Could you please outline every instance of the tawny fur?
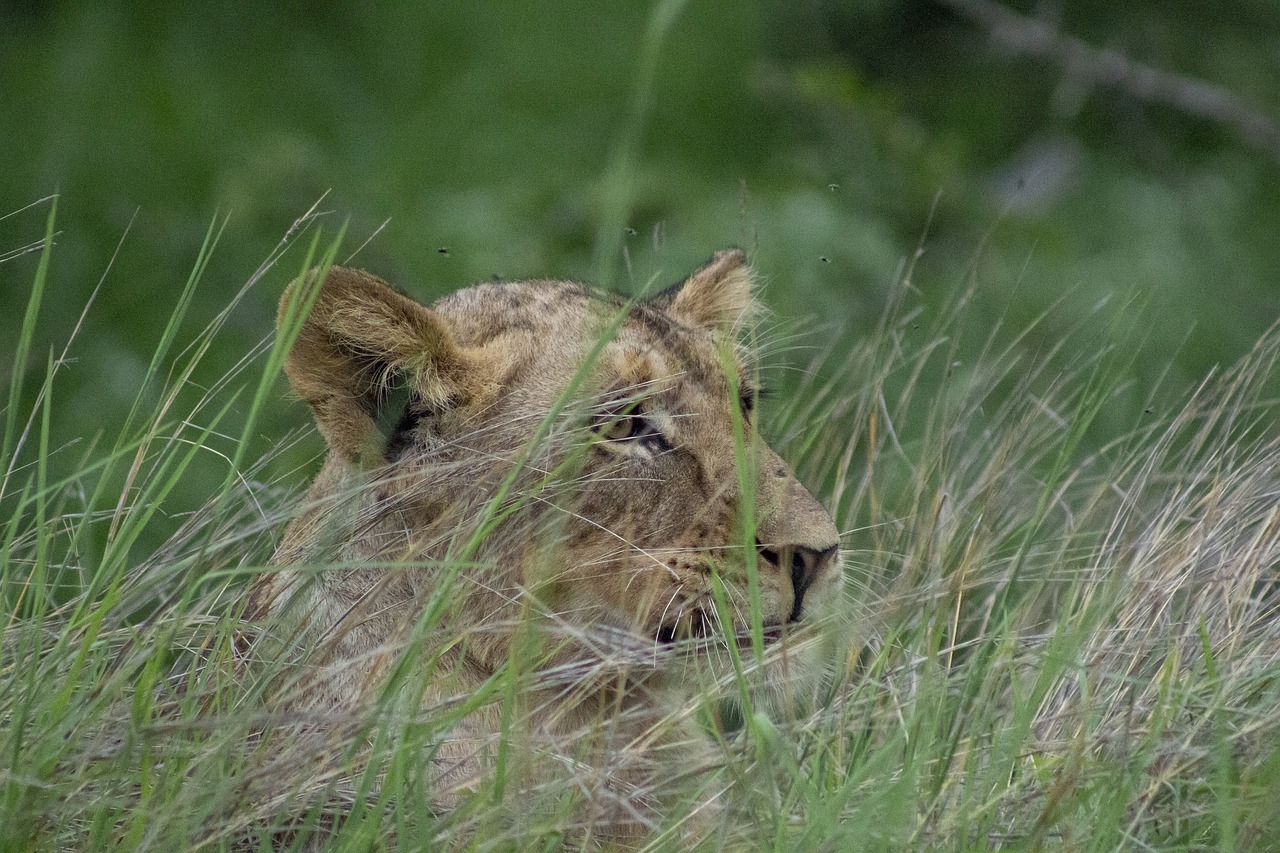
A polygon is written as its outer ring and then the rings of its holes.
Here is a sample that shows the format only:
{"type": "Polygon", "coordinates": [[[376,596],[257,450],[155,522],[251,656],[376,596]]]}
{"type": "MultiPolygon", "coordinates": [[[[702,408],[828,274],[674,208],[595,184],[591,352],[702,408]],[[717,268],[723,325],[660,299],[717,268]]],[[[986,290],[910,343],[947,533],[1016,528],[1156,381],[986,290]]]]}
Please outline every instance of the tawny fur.
{"type": "MultiPolygon", "coordinates": [[[[711,759],[709,739],[682,709],[688,695],[729,679],[730,644],[751,662],[751,577],[756,577],[765,654],[758,681],[781,694],[812,675],[815,629],[839,597],[842,575],[833,520],[754,431],[751,409],[756,380],[738,334],[754,308],[751,273],[740,250],[726,250],[677,286],[638,304],[570,282],[534,281],[473,286],[425,308],[363,271],[334,268],[317,292],[314,277],[293,286],[281,302],[282,326],[309,297],[314,300],[285,366],[294,390],[310,404],[330,451],[301,513],[285,532],[274,563],[253,585],[248,613],[277,644],[302,649],[303,676],[280,695],[288,707],[356,711],[373,703],[417,628],[425,604],[448,583],[449,615],[411,653],[434,662],[420,702],[424,711],[472,692],[536,638],[522,716],[510,730],[531,753],[562,750],[579,765],[599,768],[593,802],[597,836],[621,840],[648,832],[679,793],[671,778],[711,759]],[[744,548],[746,507],[753,507],[755,548],[744,548]],[[396,384],[408,388],[402,411],[386,411],[396,384]],[[714,605],[713,577],[722,579],[727,613],[714,605]]],[[[455,727],[434,757],[435,798],[447,808],[481,783],[500,727],[500,707],[489,702],[455,727]]]]}

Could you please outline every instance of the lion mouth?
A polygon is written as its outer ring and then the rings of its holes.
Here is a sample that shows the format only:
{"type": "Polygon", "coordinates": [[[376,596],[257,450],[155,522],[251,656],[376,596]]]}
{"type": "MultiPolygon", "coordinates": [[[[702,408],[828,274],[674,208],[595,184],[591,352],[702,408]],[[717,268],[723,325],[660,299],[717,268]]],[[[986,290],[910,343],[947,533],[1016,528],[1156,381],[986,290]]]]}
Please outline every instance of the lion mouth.
{"type": "MultiPolygon", "coordinates": [[[[656,642],[665,646],[672,646],[683,641],[693,641],[703,643],[715,643],[721,641],[723,636],[708,613],[700,609],[693,609],[674,621],[663,623],[654,634],[656,642]]],[[[777,622],[767,622],[762,625],[762,636],[763,644],[768,647],[782,640],[787,626],[777,622]]],[[[733,637],[738,647],[745,650],[751,649],[753,642],[751,628],[734,630],[733,637]]]]}
{"type": "Polygon", "coordinates": [[[658,643],[664,645],[673,645],[680,641],[687,640],[704,641],[715,637],[718,633],[709,614],[700,608],[695,608],[683,614],[675,620],[661,624],[656,633],[655,638],[658,643]]]}
{"type": "MultiPolygon", "coordinates": [[[[766,646],[781,641],[784,631],[784,626],[779,623],[767,623],[762,626],[762,637],[763,641],[766,646]]],[[[740,647],[750,648],[752,644],[752,635],[751,631],[737,633],[737,642],[740,647]]]]}

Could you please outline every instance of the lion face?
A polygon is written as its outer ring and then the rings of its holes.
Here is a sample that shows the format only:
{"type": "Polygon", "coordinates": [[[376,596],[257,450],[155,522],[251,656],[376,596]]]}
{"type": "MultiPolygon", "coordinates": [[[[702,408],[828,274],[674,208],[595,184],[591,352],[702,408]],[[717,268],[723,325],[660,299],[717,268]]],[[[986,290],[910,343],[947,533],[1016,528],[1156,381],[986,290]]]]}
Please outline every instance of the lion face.
{"type": "MultiPolygon", "coordinates": [[[[459,578],[456,617],[477,629],[467,651],[471,665],[492,673],[509,652],[509,636],[532,603],[551,627],[588,645],[635,651],[635,660],[668,670],[697,660],[729,673],[730,649],[781,674],[812,655],[811,628],[829,612],[842,583],[837,532],[830,517],[754,430],[758,382],[737,333],[752,308],[750,274],[741,251],[720,252],[682,284],[638,304],[565,281],[475,285],[424,308],[366,273],[336,267],[317,291],[285,367],[295,390],[310,403],[330,453],[310,496],[314,506],[287,531],[277,563],[336,558],[349,565],[398,562],[422,567],[390,579],[375,569],[346,571],[322,580],[305,609],[321,622],[347,619],[353,624],[329,633],[358,648],[371,648],[408,618],[439,580],[429,566],[453,556],[475,567],[459,578]],[[346,488],[357,506],[338,521],[324,499],[346,488]]],[[[272,610],[282,589],[258,588],[254,597],[272,610]]],[[[294,297],[286,293],[280,323],[287,334],[294,297]]],[[[280,587],[288,573],[274,573],[262,583],[280,587]]]]}

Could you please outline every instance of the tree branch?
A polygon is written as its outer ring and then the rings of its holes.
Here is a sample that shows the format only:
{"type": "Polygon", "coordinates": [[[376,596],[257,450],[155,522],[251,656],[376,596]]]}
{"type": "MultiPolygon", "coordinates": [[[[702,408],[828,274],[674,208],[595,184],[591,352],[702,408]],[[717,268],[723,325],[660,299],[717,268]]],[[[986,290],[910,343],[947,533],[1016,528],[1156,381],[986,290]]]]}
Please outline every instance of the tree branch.
{"type": "Polygon", "coordinates": [[[1280,161],[1280,124],[1245,101],[1230,89],[1216,84],[1164,71],[1139,63],[1112,49],[1097,49],[1076,38],[1064,34],[1051,24],[1015,13],[993,0],[937,0],[985,29],[992,39],[1011,51],[1051,59],[1072,74],[1096,84],[1117,89],[1137,98],[1166,104],[1193,116],[1229,127],[1246,143],[1280,161]]]}

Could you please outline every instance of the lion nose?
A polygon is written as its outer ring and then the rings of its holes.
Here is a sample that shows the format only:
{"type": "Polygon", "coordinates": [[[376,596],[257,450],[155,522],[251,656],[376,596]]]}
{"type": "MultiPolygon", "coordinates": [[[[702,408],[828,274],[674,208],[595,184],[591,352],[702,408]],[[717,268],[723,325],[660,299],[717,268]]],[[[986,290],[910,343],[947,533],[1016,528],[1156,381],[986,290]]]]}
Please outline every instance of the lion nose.
{"type": "Polygon", "coordinates": [[[775,547],[763,545],[757,539],[757,549],[767,562],[780,569],[789,565],[794,595],[792,608],[787,622],[797,622],[802,616],[804,595],[815,579],[822,574],[835,558],[839,545],[832,545],[824,549],[819,549],[797,545],[787,545],[775,547]]]}

